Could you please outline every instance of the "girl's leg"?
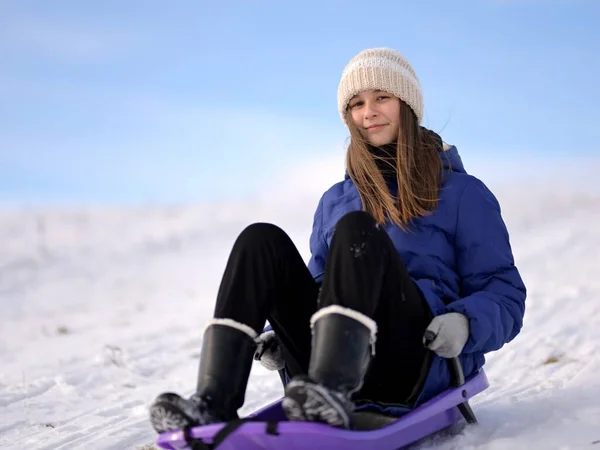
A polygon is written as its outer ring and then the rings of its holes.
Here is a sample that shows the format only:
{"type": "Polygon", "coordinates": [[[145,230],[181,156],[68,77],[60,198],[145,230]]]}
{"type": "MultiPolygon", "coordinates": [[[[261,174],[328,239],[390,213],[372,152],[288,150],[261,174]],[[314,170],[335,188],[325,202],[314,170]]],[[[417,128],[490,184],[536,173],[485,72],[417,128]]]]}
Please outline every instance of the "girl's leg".
{"type": "Polygon", "coordinates": [[[319,311],[312,317],[313,335],[312,352],[307,378],[297,378],[288,385],[284,405],[290,419],[323,421],[336,426],[351,427],[350,417],[353,407],[351,397],[394,403],[406,403],[414,389],[426,364],[427,352],[422,345],[422,335],[431,318],[431,311],[413,283],[387,233],[379,227],[371,216],[363,212],[353,212],[346,215],[337,223],[326,265],[323,285],[318,304],[319,311]]]}
{"type": "Polygon", "coordinates": [[[262,223],[251,225],[241,234],[234,246],[219,291],[214,316],[216,318],[229,318],[248,325],[259,334],[268,320],[281,344],[288,371],[292,374],[306,373],[310,356],[311,344],[310,318],[317,308],[317,299],[320,287],[313,279],[294,243],[286,233],[275,225],[262,223]]]}
{"type": "Polygon", "coordinates": [[[260,223],[247,227],[236,240],[228,260],[218,293],[213,320],[207,325],[203,340],[197,386],[197,391],[189,400],[172,393],[161,394],[151,408],[151,420],[155,429],[160,432],[195,424],[204,424],[227,420],[237,417],[237,411],[244,403],[246,387],[253,359],[256,337],[262,330],[268,318],[281,342],[287,366],[306,372],[310,355],[310,317],[315,312],[319,287],[315,282],[290,238],[279,228],[273,225],[260,223]]]}
{"type": "Polygon", "coordinates": [[[430,308],[410,276],[393,243],[384,229],[380,228],[367,213],[359,212],[349,214],[342,219],[336,228],[336,235],[329,254],[329,263],[320,300],[319,307],[336,304],[350,308],[374,319],[377,325],[377,339],[375,354],[361,389],[355,398],[389,403],[406,404],[411,402],[414,389],[419,387],[423,372],[427,370],[430,352],[424,346],[422,341],[424,332],[433,317],[430,308]]]}
{"type": "Polygon", "coordinates": [[[431,360],[431,352],[423,345],[423,335],[433,316],[430,308],[419,289],[412,280],[401,258],[388,235],[382,229],[379,238],[382,246],[389,250],[384,251],[385,259],[379,262],[386,266],[383,274],[377,273],[374,279],[379,279],[380,290],[378,296],[372,295],[367,302],[372,307],[365,310],[378,324],[378,335],[375,356],[372,360],[361,390],[355,394],[355,400],[406,405],[410,407],[414,402],[423,385],[431,360]]]}

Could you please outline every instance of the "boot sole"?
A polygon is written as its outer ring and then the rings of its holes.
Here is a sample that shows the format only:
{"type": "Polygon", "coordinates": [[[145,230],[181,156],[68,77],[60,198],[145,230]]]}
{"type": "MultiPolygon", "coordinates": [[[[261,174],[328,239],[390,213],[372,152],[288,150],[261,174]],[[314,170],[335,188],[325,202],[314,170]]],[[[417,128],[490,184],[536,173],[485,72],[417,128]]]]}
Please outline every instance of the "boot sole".
{"type": "Polygon", "coordinates": [[[325,387],[311,383],[309,384],[303,381],[296,382],[292,381],[288,385],[286,389],[286,395],[282,403],[282,407],[289,420],[294,421],[314,421],[324,423],[336,427],[350,429],[351,425],[348,413],[340,403],[330,393],[325,387]]]}
{"type": "Polygon", "coordinates": [[[193,424],[189,417],[181,412],[181,410],[175,405],[173,403],[161,401],[156,401],[150,408],[150,421],[152,426],[157,433],[161,433],[178,430],[184,428],[193,424]]]}
{"type": "Polygon", "coordinates": [[[306,389],[304,386],[294,385],[288,385],[285,396],[282,401],[282,408],[289,421],[307,421],[309,420],[305,413],[302,405],[306,402],[306,389]]]}

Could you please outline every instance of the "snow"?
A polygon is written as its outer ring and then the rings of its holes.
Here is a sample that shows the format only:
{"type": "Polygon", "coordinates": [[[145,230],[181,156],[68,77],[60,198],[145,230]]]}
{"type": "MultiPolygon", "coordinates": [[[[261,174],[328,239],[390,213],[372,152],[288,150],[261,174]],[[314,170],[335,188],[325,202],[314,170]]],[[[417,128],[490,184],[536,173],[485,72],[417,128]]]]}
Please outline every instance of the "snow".
{"type": "MultiPolygon", "coordinates": [[[[274,221],[286,229],[307,259],[312,214],[318,198],[316,190],[286,206],[278,195],[249,202],[162,207],[3,208],[0,217],[0,448],[38,450],[81,449],[140,449],[156,441],[147,419],[147,406],[158,393],[169,390],[187,394],[193,391],[203,326],[210,318],[219,281],[232,242],[245,225],[255,221],[274,221]]],[[[600,339],[600,196],[576,188],[557,190],[555,184],[543,184],[534,189],[525,185],[497,190],[511,234],[516,260],[529,289],[524,329],[514,341],[488,357],[486,368],[491,387],[471,402],[481,424],[424,440],[416,448],[457,449],[572,449],[600,447],[600,360],[597,355],[600,339]]],[[[278,375],[254,365],[242,414],[277,398],[282,392],[278,375]]]]}

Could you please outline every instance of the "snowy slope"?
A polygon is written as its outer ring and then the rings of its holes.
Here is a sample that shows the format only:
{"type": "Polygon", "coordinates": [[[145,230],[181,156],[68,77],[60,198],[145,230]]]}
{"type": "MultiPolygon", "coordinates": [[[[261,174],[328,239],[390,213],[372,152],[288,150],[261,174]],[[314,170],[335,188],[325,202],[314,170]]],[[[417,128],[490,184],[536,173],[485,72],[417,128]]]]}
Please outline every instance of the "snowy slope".
{"type": "MultiPolygon", "coordinates": [[[[284,206],[275,198],[257,203],[160,208],[44,210],[5,209],[0,215],[0,449],[56,450],[61,449],[138,449],[156,439],[147,422],[147,405],[160,391],[173,390],[188,394],[194,387],[202,325],[211,316],[216,288],[234,238],[248,222],[263,220],[276,221],[290,233],[305,257],[315,197],[299,199],[293,210],[284,206]]],[[[465,429],[451,439],[442,435],[418,444],[418,448],[557,449],[600,448],[600,300],[600,197],[574,192],[555,197],[544,188],[498,191],[510,229],[516,258],[529,289],[525,327],[518,339],[488,357],[487,372],[492,386],[472,402],[481,421],[478,427],[465,429]]],[[[243,412],[249,411],[281,395],[278,376],[254,366],[243,412]]]]}

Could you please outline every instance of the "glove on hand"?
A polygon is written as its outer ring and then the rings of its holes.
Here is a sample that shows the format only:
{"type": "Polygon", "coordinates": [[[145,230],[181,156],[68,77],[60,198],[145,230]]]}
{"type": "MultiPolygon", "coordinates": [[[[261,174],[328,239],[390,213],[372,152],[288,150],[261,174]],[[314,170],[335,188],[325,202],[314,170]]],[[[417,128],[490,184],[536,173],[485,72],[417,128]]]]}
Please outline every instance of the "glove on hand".
{"type": "Polygon", "coordinates": [[[434,340],[427,345],[426,338],[423,339],[423,343],[431,350],[441,357],[446,358],[450,358],[457,357],[462,351],[469,337],[469,322],[467,317],[460,313],[451,313],[443,314],[435,317],[428,326],[426,330],[436,336],[434,340]]]}
{"type": "Polygon", "coordinates": [[[262,333],[258,338],[257,348],[254,355],[254,359],[260,362],[266,369],[271,371],[280,370],[285,367],[285,362],[283,358],[279,341],[273,330],[269,330],[269,331],[262,333]]]}

